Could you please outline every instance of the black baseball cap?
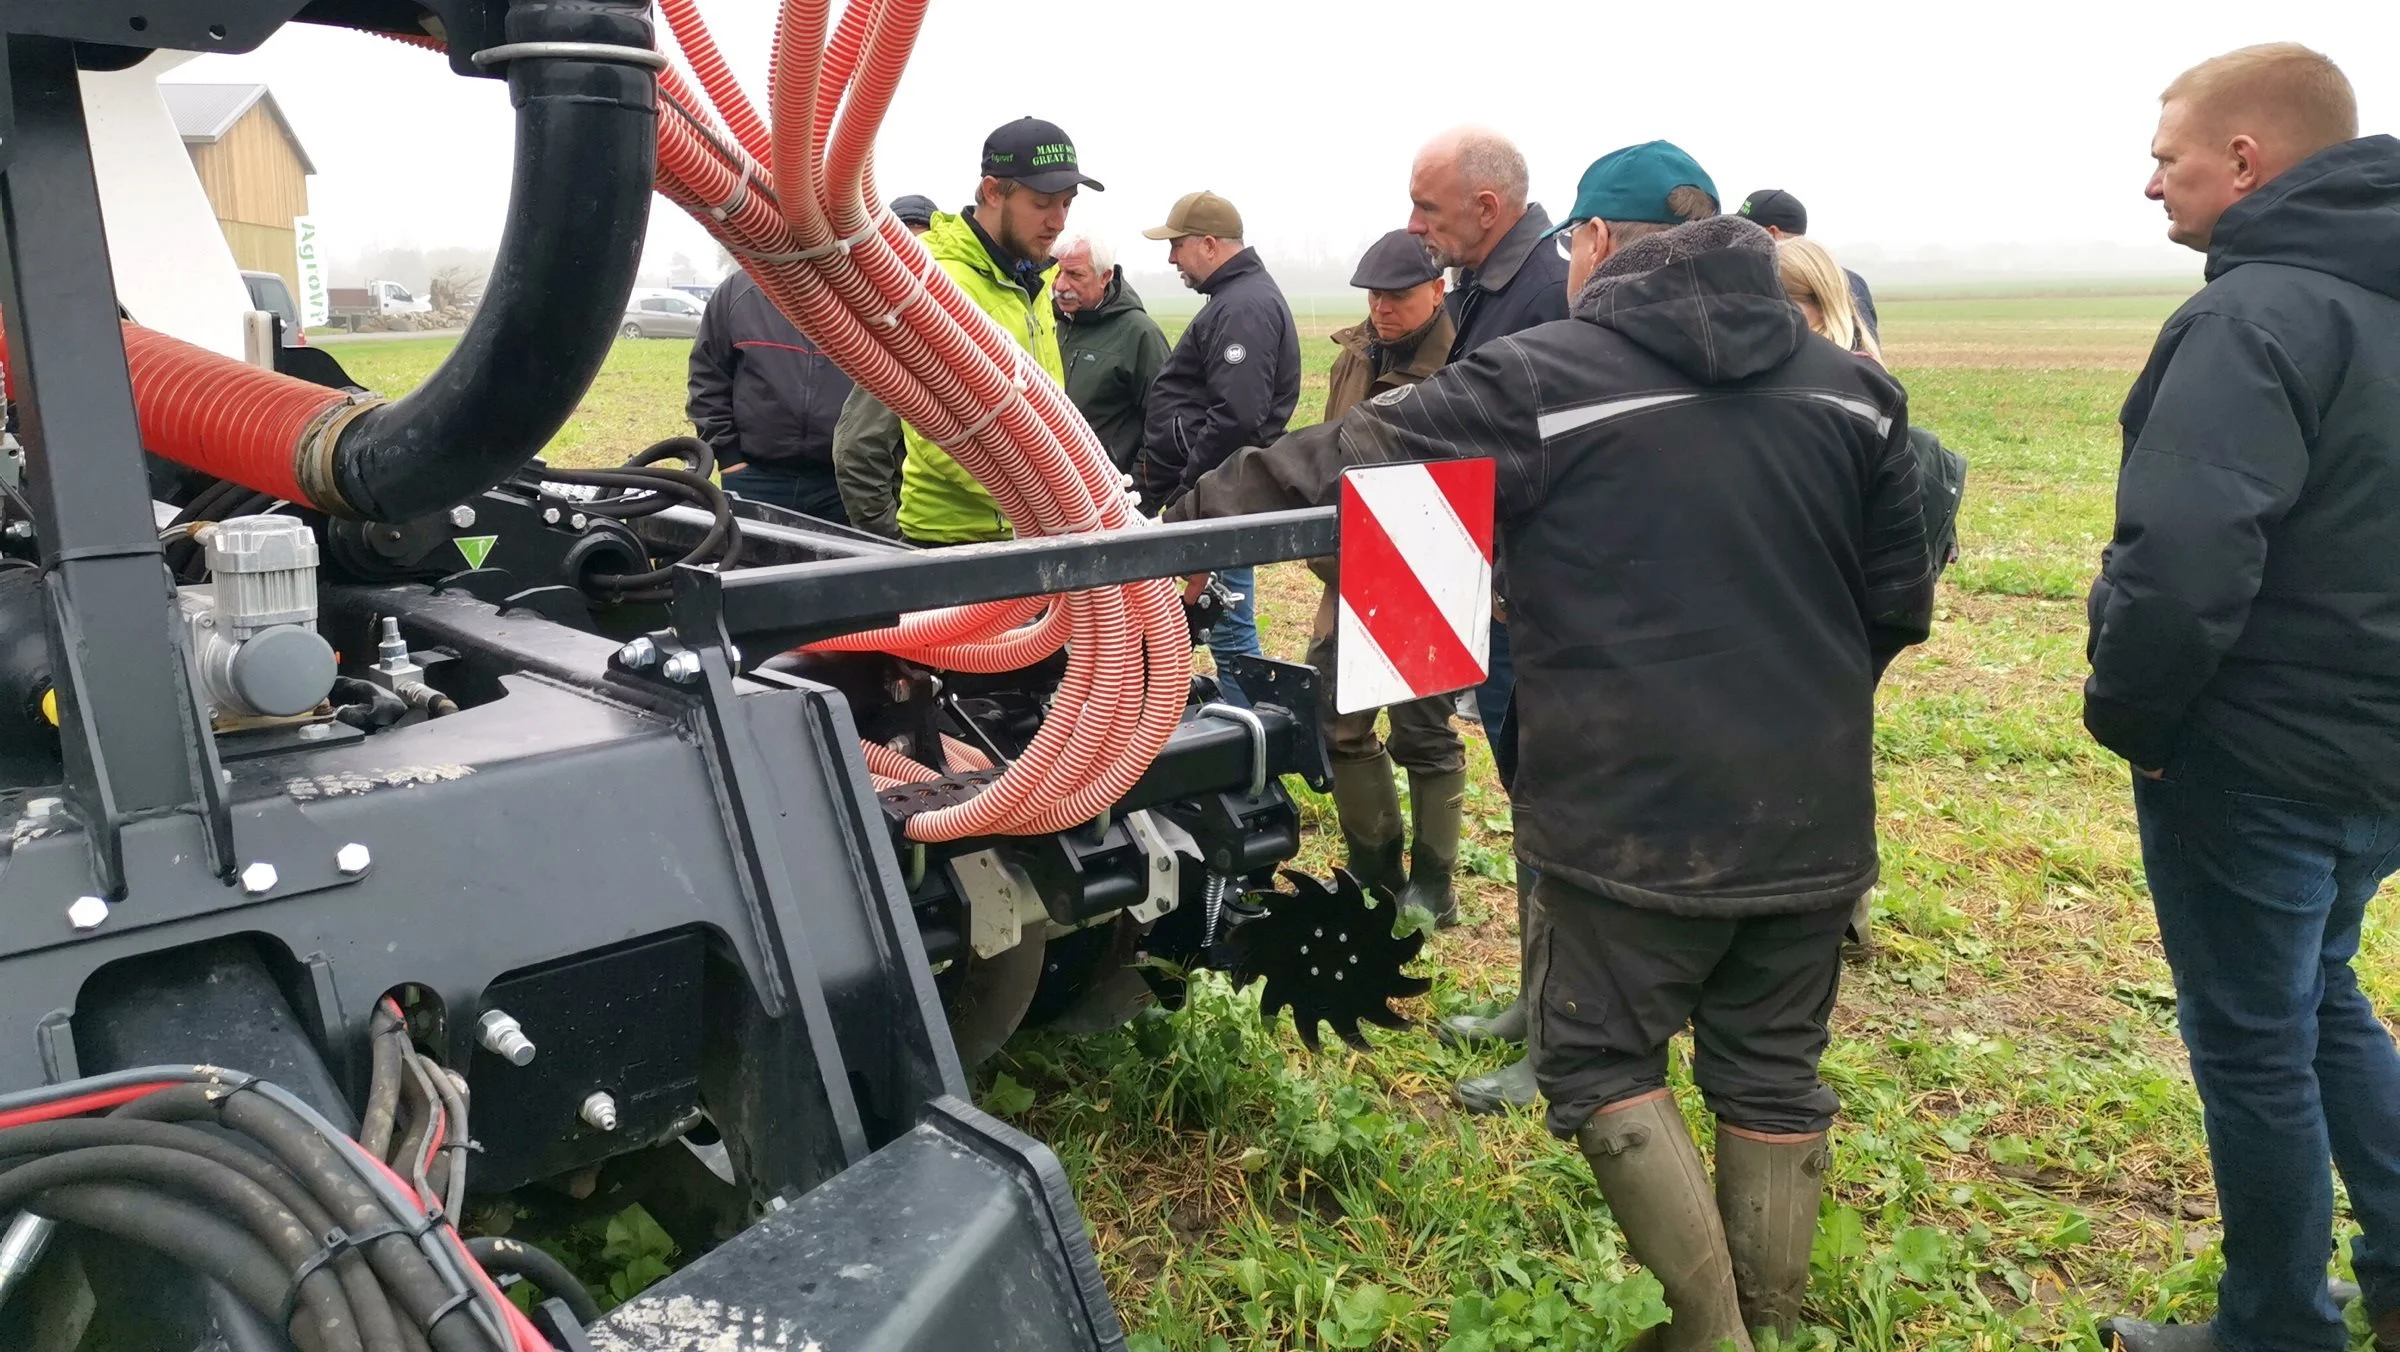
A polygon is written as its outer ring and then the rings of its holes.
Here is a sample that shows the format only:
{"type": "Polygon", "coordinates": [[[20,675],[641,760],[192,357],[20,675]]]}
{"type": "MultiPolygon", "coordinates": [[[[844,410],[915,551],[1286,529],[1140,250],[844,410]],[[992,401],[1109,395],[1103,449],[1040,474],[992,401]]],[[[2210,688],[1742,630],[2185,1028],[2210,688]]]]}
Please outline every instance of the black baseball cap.
{"type": "Polygon", "coordinates": [[[1104,185],[1080,172],[1075,145],[1056,124],[1027,116],[994,130],[984,143],[981,173],[985,176],[1016,180],[1037,193],[1056,193],[1078,185],[1105,192],[1104,185]]]}
{"type": "Polygon", "coordinates": [[[1808,217],[1806,207],[1790,192],[1777,188],[1771,188],[1752,193],[1739,208],[1738,214],[1763,228],[1772,228],[1794,235],[1806,235],[1808,217]]]}
{"type": "Polygon", "coordinates": [[[894,216],[907,226],[928,226],[939,208],[930,198],[920,195],[905,195],[892,200],[889,207],[894,216]]]}
{"type": "Polygon", "coordinates": [[[1366,250],[1349,284],[1360,289],[1393,292],[1409,290],[1442,277],[1442,270],[1435,266],[1419,238],[1400,228],[1387,234],[1366,250]]]}

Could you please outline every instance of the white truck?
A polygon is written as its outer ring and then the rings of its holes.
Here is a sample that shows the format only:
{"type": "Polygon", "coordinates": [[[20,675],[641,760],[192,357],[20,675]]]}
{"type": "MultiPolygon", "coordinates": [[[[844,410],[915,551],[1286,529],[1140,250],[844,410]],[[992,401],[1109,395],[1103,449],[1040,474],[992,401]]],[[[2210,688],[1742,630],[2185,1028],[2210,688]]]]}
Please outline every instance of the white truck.
{"type": "Polygon", "coordinates": [[[356,332],[364,320],[430,312],[430,301],[416,296],[401,283],[376,279],[360,287],[330,287],[327,292],[330,322],[356,332]]]}

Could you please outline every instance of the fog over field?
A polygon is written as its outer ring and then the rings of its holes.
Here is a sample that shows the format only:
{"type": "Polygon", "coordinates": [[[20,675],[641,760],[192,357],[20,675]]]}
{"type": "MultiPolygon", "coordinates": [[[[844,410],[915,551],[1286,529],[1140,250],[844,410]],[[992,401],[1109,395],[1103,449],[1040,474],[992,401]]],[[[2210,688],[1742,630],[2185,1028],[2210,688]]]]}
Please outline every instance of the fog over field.
{"type": "MultiPolygon", "coordinates": [[[[879,176],[887,192],[924,192],[951,208],[968,200],[982,136],[996,124],[1030,113],[1061,123],[1107,190],[1077,204],[1077,221],[1117,237],[1129,268],[1155,292],[1175,290],[1160,247],[1137,238],[1181,192],[1209,186],[1242,208],[1250,237],[1293,292],[1339,292],[1362,245],[1405,220],[1408,162],[1426,135],[1458,121],[1484,121],[1515,137],[1529,155],[1536,198],[1563,212],[1583,165],[1615,146],[1660,136],[1679,141],[1713,173],[1729,207],[1755,188],[1784,186],[1810,206],[1813,235],[1886,286],[2000,278],[2195,275],[2196,259],[2164,242],[2162,213],[2141,196],[2158,90],[2197,59],[2249,42],[2298,39],[2331,54],[2358,86],[2366,131],[2400,128],[2400,5],[2307,0],[2270,7],[2201,2],[2176,7],[2035,0],[2000,8],[1831,0],[1815,4],[1680,6],[1237,0],[1196,7],[1145,0],[1064,0],[1018,7],[936,0],[879,148],[879,176]]],[[[253,54],[197,58],[168,79],[267,81],[317,164],[311,202],[342,282],[378,267],[423,269],[445,247],[471,259],[497,241],[508,179],[510,112],[502,83],[453,76],[439,58],[362,35],[292,24],[253,54]]],[[[739,75],[762,98],[777,0],[703,0],[739,75]]],[[[658,201],[645,267],[655,281],[681,269],[711,278],[721,269],[715,245],[681,212],[658,201]]]]}

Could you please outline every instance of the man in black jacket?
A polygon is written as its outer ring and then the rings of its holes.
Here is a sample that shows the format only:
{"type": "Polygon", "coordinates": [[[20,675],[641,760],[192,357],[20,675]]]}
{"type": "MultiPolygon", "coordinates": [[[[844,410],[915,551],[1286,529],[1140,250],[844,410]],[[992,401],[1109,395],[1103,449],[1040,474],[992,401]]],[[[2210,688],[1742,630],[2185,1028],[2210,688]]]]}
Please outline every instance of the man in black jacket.
{"type": "Polygon", "coordinates": [[[2117,527],[2093,590],[2085,726],[2131,764],[2145,866],[2216,1169],[2225,1265],[2214,1323],[2181,1327],[2112,1320],[2119,1344],[2132,1349],[2344,1349],[2347,1335],[2325,1279],[2337,1164],[2362,1231],[2352,1256],[2378,1348],[2400,1349],[2400,1055],[2351,971],[2367,904],[2400,859],[2400,139],[2358,136],[2351,86],[2324,56],[2290,43],[2234,51],[2186,72],[2164,94],[2148,196],[2165,204],[2171,239],[2206,253],[2208,285],[2169,320],[2126,402],[2117,527]]]}
{"type": "MultiPolygon", "coordinates": [[[[1170,242],[1169,262],[1207,302],[1179,339],[1150,391],[1137,477],[1145,510],[1154,511],[1183,494],[1240,446],[1269,444],[1283,435],[1299,398],[1301,363],[1296,323],[1283,294],[1255,250],[1244,245],[1242,217],[1230,201],[1204,189],[1177,200],[1164,225],[1145,231],[1145,238],[1170,242]]],[[[1224,583],[1238,598],[1217,622],[1208,641],[1217,661],[1219,683],[1230,702],[1246,704],[1247,698],[1227,672],[1225,657],[1260,653],[1255,620],[1254,570],[1246,567],[1223,571],[1224,583]]]]}
{"type": "Polygon", "coordinates": [[[1780,287],[1769,237],[1731,216],[1670,228],[1680,152],[1648,145],[1620,152],[1586,175],[1570,234],[1578,293],[1571,318],[1493,342],[1421,384],[1383,393],[1342,419],[1236,455],[1167,515],[1177,520],[1331,502],[1347,466],[1489,454],[1497,459],[1499,533],[1509,559],[1522,743],[1514,793],[1519,854],[1539,870],[1531,996],[1550,1128],[1582,1146],[1632,1252],[1661,1281],[1674,1316],[1664,1349],[1749,1348],[1748,1327],[1793,1328],[1804,1288],[1835,1097],[1817,1078],[1850,904],[1878,877],[1872,745],[1875,682],[1886,661],[1927,634],[1933,593],[1902,389],[1879,370],[1811,335],[1780,287]],[[1718,1121],[1716,1191],[1667,1086],[1667,1044],[1688,1023],[1696,1032],[1695,1078],[1718,1121]]]}
{"type": "Polygon", "coordinates": [[[840,524],[848,521],[833,471],[832,430],[854,383],[769,300],[746,273],[738,271],[710,295],[689,360],[687,414],[723,469],[723,485],[728,491],[840,524]]]}

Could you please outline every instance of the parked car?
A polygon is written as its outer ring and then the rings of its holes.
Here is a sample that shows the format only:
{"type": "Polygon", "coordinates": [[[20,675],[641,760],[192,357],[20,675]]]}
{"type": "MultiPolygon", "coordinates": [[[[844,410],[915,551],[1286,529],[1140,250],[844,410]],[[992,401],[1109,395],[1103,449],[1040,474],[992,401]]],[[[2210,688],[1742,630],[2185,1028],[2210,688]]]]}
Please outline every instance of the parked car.
{"type": "Polygon", "coordinates": [[[406,287],[396,282],[379,280],[369,282],[363,287],[333,287],[328,290],[330,320],[357,332],[361,320],[406,314],[430,313],[430,300],[415,297],[406,287]]]}
{"type": "Polygon", "coordinates": [[[669,337],[693,338],[697,336],[703,312],[702,304],[675,290],[635,292],[628,301],[620,331],[624,338],[669,337]]]}
{"type": "Polygon", "coordinates": [[[307,343],[301,314],[284,279],[277,273],[244,270],[241,274],[249,294],[252,309],[272,314],[281,322],[281,343],[287,347],[306,347],[307,343]]]}

